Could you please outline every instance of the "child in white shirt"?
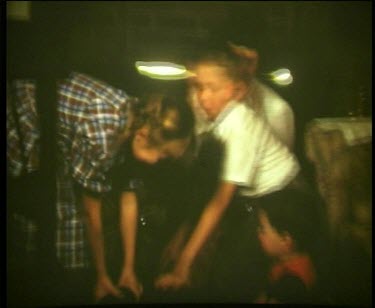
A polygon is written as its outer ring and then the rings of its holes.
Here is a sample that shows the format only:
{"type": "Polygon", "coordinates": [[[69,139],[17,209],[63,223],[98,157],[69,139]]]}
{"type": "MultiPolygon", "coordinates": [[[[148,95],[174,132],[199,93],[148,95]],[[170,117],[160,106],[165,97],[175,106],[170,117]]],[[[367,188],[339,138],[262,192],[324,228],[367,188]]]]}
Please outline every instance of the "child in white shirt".
{"type": "MultiPolygon", "coordinates": [[[[189,285],[191,277],[191,270],[198,254],[217,228],[228,208],[236,207],[240,211],[246,207],[234,204],[237,198],[253,200],[258,197],[283,189],[290,185],[299,172],[299,165],[296,158],[282,142],[273,134],[269,125],[248,106],[240,101],[245,95],[247,90],[246,81],[244,77],[243,60],[233,55],[233,53],[218,52],[199,58],[194,63],[192,71],[195,75],[192,81],[200,108],[204,111],[207,121],[201,124],[199,133],[210,132],[223,146],[223,159],[220,169],[219,182],[214,192],[205,206],[199,218],[196,226],[179,255],[172,271],[159,277],[155,284],[157,288],[166,289],[177,289],[189,285]]],[[[253,226],[255,238],[252,242],[256,243],[255,220],[253,226]]],[[[232,241],[239,240],[234,237],[232,241]]]]}

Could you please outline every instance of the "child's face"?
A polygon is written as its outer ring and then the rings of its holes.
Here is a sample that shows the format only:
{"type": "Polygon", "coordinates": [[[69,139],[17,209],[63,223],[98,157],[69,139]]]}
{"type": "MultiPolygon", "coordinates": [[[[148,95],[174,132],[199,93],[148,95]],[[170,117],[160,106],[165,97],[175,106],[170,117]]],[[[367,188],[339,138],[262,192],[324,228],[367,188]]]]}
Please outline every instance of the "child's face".
{"type": "Polygon", "coordinates": [[[178,158],[183,154],[187,147],[189,143],[189,139],[182,139],[174,140],[166,142],[159,146],[151,146],[148,141],[148,136],[141,134],[136,134],[132,144],[133,153],[136,159],[143,162],[150,164],[155,164],[160,160],[169,157],[174,158],[178,158]]]}
{"type": "Polygon", "coordinates": [[[290,240],[289,236],[283,235],[277,232],[277,230],[273,228],[269,221],[267,214],[264,210],[260,210],[258,215],[259,219],[258,236],[260,243],[263,249],[266,254],[272,257],[280,257],[289,252],[290,246],[290,240]]]}
{"type": "Polygon", "coordinates": [[[204,64],[202,63],[195,66],[193,71],[195,75],[192,80],[192,84],[196,92],[198,102],[205,112],[209,120],[214,120],[219,114],[230,100],[237,98],[239,88],[239,84],[230,79],[227,75],[225,69],[217,65],[208,63],[204,64]]]}

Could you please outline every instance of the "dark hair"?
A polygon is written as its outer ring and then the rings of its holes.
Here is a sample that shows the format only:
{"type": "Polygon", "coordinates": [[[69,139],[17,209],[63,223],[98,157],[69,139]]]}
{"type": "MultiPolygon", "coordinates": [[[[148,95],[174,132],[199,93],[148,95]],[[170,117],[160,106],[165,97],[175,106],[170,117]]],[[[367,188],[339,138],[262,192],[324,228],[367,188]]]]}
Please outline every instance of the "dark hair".
{"type": "Polygon", "coordinates": [[[167,88],[144,96],[138,103],[134,104],[132,109],[133,119],[131,129],[132,132],[147,124],[150,128],[150,143],[154,145],[159,145],[166,141],[189,138],[193,134],[194,124],[194,116],[187,99],[186,90],[178,88],[174,89],[167,88]]]}
{"type": "Polygon", "coordinates": [[[261,198],[259,209],[263,209],[267,214],[270,224],[281,234],[288,232],[294,241],[298,250],[311,252],[316,236],[316,232],[319,228],[320,224],[317,199],[313,194],[302,192],[295,190],[282,190],[268,195],[261,198]]]}

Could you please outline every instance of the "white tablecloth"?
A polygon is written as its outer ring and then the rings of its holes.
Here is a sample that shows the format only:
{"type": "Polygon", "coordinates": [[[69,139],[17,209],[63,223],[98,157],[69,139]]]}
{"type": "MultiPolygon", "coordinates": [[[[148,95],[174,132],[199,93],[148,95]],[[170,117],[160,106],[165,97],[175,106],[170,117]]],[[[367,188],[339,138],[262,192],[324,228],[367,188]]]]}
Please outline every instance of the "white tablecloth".
{"type": "Polygon", "coordinates": [[[344,118],[317,118],[313,120],[309,124],[309,129],[317,128],[323,131],[338,130],[342,132],[347,145],[353,145],[372,141],[372,118],[367,118],[348,117],[344,118]]]}

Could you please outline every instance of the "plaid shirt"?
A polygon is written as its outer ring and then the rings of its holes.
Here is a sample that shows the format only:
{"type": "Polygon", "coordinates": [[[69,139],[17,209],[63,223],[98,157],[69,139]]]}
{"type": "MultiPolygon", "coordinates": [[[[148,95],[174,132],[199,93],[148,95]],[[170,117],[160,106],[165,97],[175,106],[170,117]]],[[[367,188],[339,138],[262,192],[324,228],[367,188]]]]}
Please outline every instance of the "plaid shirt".
{"type": "MultiPolygon", "coordinates": [[[[36,84],[34,80],[25,80],[17,79],[7,84],[6,117],[7,139],[7,172],[10,177],[15,178],[20,178],[39,169],[40,134],[39,125],[39,121],[36,108],[35,92],[36,84]]],[[[33,220],[21,213],[12,211],[12,215],[8,217],[10,221],[9,223],[10,229],[7,230],[11,236],[11,244],[13,248],[21,249],[27,256],[31,255],[36,249],[36,240],[37,226],[33,220]]]]}
{"type": "Polygon", "coordinates": [[[119,132],[123,130],[127,120],[128,110],[131,100],[129,96],[121,90],[116,89],[103,82],[79,73],[72,73],[70,77],[59,85],[58,102],[58,145],[59,151],[58,160],[57,191],[57,256],[65,268],[77,268],[87,266],[88,262],[85,231],[79,203],[73,189],[75,181],[88,190],[99,193],[108,192],[111,188],[111,184],[106,177],[106,172],[114,165],[116,157],[111,148],[119,132]]]}
{"type": "Polygon", "coordinates": [[[28,173],[38,170],[39,166],[39,139],[40,135],[38,119],[36,108],[35,93],[35,81],[31,80],[15,80],[9,85],[7,85],[7,106],[6,110],[7,120],[7,157],[8,171],[11,176],[16,177],[20,176],[23,170],[28,173]],[[19,132],[17,128],[18,121],[19,132]]]}

